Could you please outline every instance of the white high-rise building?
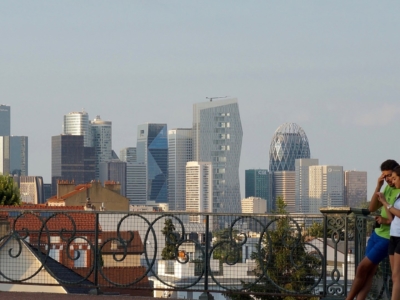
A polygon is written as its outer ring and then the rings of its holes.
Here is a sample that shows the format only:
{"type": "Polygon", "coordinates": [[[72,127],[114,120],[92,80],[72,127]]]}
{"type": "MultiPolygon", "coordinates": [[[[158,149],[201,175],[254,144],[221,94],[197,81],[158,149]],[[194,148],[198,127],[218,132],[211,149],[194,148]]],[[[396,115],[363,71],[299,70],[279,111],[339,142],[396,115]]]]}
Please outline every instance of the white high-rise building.
{"type": "Polygon", "coordinates": [[[304,159],[296,159],[295,162],[295,212],[302,213],[309,213],[309,166],[318,165],[319,163],[318,159],[308,159],[302,158],[304,159]]]}
{"type": "Polygon", "coordinates": [[[187,162],[192,161],[192,128],[180,128],[176,129],[168,130],[168,202],[170,211],[186,211],[186,197],[185,193],[186,185],[186,166],[187,162]]]}
{"type": "MultiPolygon", "coordinates": [[[[212,162],[199,162],[193,161],[186,164],[186,211],[191,212],[203,213],[204,212],[212,212],[212,207],[213,203],[212,199],[213,193],[213,185],[212,162]]],[[[190,222],[201,223],[203,220],[201,216],[197,214],[189,217],[190,222]]]]}
{"type": "Polygon", "coordinates": [[[343,166],[318,165],[318,166],[309,166],[309,201],[310,213],[320,213],[319,209],[322,207],[339,207],[344,205],[344,181],[343,166]]]}
{"type": "Polygon", "coordinates": [[[100,116],[96,116],[94,120],[90,122],[92,141],[92,145],[95,149],[96,163],[95,162],[96,168],[96,179],[99,180],[99,171],[100,163],[110,161],[112,158],[112,121],[105,121],[100,118],[100,116]]]}
{"type": "Polygon", "coordinates": [[[84,111],[80,112],[72,112],[64,116],[63,130],[63,134],[80,135],[84,135],[84,147],[91,147],[92,145],[91,132],[89,118],[88,113],[84,111]]]}
{"type": "Polygon", "coordinates": [[[237,99],[223,99],[225,100],[211,101],[193,104],[193,160],[201,162],[212,162],[213,168],[213,212],[220,213],[239,213],[241,210],[241,203],[239,173],[239,167],[243,132],[240,117],[237,99]]]}
{"type": "Polygon", "coordinates": [[[275,205],[275,209],[277,208],[276,203],[278,197],[282,197],[286,205],[286,211],[289,213],[293,213],[296,211],[295,206],[295,171],[277,171],[273,173],[273,190],[275,205]]]}
{"type": "Polygon", "coordinates": [[[345,171],[344,175],[345,177],[345,205],[352,207],[357,207],[362,203],[367,201],[367,172],[363,171],[356,171],[353,170],[349,171],[345,171]]]}
{"type": "Polygon", "coordinates": [[[10,137],[8,136],[0,136],[0,175],[6,175],[10,174],[10,137]]]}
{"type": "Polygon", "coordinates": [[[19,180],[20,182],[20,191],[21,199],[23,203],[36,204],[44,203],[44,197],[43,178],[40,176],[21,176],[19,180]]]}

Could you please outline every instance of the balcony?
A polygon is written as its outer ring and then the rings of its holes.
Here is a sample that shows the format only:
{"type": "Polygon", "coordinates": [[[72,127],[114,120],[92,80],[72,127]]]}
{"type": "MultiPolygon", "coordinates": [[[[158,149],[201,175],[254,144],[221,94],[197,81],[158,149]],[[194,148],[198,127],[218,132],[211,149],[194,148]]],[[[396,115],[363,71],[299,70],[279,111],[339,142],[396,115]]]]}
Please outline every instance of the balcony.
{"type": "MultiPolygon", "coordinates": [[[[356,267],[364,256],[366,242],[374,226],[374,220],[366,210],[346,208],[321,209],[321,214],[308,215],[300,214],[279,215],[275,214],[256,215],[252,214],[200,214],[197,222],[189,222],[194,213],[131,212],[127,213],[86,211],[76,208],[66,211],[64,207],[53,207],[51,210],[25,208],[1,209],[0,214],[0,291],[33,291],[69,294],[106,293],[139,296],[170,297],[192,299],[230,299],[227,297],[248,294],[255,297],[270,295],[279,300],[289,296],[298,299],[344,299],[351,286],[356,267]]],[[[390,268],[387,259],[381,265],[375,277],[369,297],[373,299],[390,299],[390,268]]]]}

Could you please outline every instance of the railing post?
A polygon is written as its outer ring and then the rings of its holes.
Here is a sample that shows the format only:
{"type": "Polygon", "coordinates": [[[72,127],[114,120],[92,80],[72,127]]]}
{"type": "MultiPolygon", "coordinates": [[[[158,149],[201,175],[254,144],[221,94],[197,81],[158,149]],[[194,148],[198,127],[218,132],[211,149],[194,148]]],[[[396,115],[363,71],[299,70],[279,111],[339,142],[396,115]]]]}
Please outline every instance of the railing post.
{"type": "Polygon", "coordinates": [[[94,233],[95,237],[94,248],[95,246],[94,253],[94,268],[93,273],[94,271],[94,282],[95,288],[89,291],[89,294],[95,295],[99,295],[102,294],[102,293],[99,286],[98,277],[100,260],[99,245],[98,241],[99,239],[99,234],[98,230],[99,226],[99,213],[94,211],[95,215],[95,226],[94,233]]]}
{"type": "Polygon", "coordinates": [[[209,220],[209,216],[207,213],[206,218],[205,239],[206,239],[205,248],[205,255],[203,264],[204,268],[204,292],[200,295],[199,300],[212,300],[215,298],[207,291],[209,290],[208,285],[208,276],[209,276],[208,272],[210,267],[209,262],[208,264],[210,258],[209,256],[209,252],[210,234],[209,229],[210,227],[209,220]]]}
{"type": "Polygon", "coordinates": [[[352,210],[348,207],[330,207],[326,208],[321,208],[320,211],[324,216],[324,239],[323,237],[324,243],[323,279],[323,299],[344,299],[347,294],[347,253],[343,253],[344,258],[343,265],[339,266],[338,258],[339,248],[348,249],[348,240],[347,231],[349,226],[348,221],[348,215],[352,210]],[[328,246],[333,248],[333,257],[328,257],[328,246]],[[332,270],[328,272],[329,261],[332,261],[332,270]],[[343,247],[339,247],[341,243],[344,243],[343,247]],[[344,267],[344,272],[340,269],[344,267]]]}

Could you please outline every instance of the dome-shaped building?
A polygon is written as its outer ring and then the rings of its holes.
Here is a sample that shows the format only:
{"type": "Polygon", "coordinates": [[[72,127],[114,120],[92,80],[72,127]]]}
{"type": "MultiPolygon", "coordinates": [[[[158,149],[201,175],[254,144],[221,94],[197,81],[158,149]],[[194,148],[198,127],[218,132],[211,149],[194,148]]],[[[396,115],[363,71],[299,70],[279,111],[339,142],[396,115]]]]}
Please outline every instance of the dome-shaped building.
{"type": "Polygon", "coordinates": [[[269,156],[269,169],[271,172],[282,171],[295,171],[295,159],[304,158],[310,158],[310,151],[308,139],[303,129],[295,123],[284,123],[276,130],[271,142],[269,156]]]}

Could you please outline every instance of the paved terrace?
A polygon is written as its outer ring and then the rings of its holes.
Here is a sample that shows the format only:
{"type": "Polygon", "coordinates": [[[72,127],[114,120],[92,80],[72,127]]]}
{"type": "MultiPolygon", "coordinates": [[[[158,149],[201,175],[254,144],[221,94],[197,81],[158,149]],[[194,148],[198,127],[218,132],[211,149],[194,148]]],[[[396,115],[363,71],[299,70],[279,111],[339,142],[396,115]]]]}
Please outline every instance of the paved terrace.
{"type": "MultiPolygon", "coordinates": [[[[92,300],[119,300],[130,299],[134,298],[136,300],[160,300],[165,298],[142,297],[138,296],[122,295],[88,295],[66,294],[39,293],[10,292],[0,292],[0,300],[11,300],[83,300],[87,299],[92,300]]],[[[173,298],[167,298],[173,300],[177,300],[179,299],[173,298]]]]}

